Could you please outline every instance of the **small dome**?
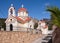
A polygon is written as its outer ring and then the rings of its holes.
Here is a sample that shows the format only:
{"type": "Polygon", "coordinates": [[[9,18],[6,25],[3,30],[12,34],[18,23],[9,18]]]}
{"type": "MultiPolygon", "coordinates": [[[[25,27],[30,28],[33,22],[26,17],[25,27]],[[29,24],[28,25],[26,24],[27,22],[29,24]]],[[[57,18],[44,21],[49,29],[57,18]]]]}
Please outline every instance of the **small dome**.
{"type": "Polygon", "coordinates": [[[17,11],[19,12],[23,12],[21,11],[26,12],[27,12],[26,8],[21,8],[17,11]]]}

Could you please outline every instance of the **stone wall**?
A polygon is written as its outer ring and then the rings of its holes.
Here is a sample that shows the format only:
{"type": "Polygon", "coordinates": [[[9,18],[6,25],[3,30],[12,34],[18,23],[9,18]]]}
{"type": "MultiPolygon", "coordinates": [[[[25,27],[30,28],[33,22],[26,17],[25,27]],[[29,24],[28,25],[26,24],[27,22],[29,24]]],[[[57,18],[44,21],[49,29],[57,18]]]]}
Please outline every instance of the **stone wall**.
{"type": "Polygon", "coordinates": [[[30,43],[34,40],[41,36],[40,34],[32,34],[25,32],[13,31],[0,31],[0,43],[30,43]]]}

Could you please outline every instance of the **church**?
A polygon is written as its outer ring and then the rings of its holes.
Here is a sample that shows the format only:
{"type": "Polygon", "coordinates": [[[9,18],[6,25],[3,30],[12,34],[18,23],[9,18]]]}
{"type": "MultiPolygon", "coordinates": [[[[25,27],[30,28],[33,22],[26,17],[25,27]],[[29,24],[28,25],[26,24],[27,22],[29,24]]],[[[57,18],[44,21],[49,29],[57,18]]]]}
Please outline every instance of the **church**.
{"type": "Polygon", "coordinates": [[[35,22],[36,24],[37,22],[38,21],[32,18],[27,14],[29,14],[26,8],[24,8],[24,5],[20,6],[22,7],[18,9],[17,13],[16,12],[14,7],[12,3],[10,7],[8,10],[8,17],[5,22],[6,24],[6,31],[27,31],[28,30],[29,32],[29,29],[34,29],[35,22]],[[15,15],[17,14],[17,16],[15,15]]]}
{"type": "Polygon", "coordinates": [[[42,34],[47,34],[48,33],[48,25],[46,25],[46,22],[43,20],[42,21],[37,20],[37,19],[33,18],[28,15],[29,14],[26,8],[24,8],[24,5],[21,5],[21,7],[18,10],[16,14],[15,7],[13,6],[13,4],[11,4],[10,8],[8,9],[8,17],[5,22],[6,23],[6,31],[30,31],[36,29],[36,30],[41,30],[42,31],[42,34]],[[36,22],[38,25],[37,28],[34,28],[34,26],[36,25],[36,22]],[[17,14],[17,15],[16,15],[17,14]]]}

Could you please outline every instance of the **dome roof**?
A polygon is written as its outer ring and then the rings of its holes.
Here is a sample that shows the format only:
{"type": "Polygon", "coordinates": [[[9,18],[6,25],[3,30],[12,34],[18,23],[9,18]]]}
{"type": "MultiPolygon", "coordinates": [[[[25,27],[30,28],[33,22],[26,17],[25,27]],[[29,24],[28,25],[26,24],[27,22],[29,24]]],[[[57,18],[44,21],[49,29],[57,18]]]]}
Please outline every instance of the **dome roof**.
{"type": "Polygon", "coordinates": [[[26,8],[21,8],[17,11],[19,12],[23,12],[21,11],[26,12],[27,12],[26,8]]]}
{"type": "Polygon", "coordinates": [[[19,12],[27,12],[26,7],[25,9],[23,3],[20,9],[19,7],[18,13],[19,12]]]}

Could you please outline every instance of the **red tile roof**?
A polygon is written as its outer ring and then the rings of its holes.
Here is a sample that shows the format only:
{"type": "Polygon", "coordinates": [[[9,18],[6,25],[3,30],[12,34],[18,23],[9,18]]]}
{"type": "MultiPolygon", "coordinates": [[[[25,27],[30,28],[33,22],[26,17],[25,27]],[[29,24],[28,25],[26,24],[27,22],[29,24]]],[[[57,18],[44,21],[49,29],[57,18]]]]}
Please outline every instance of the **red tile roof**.
{"type": "Polygon", "coordinates": [[[48,28],[48,25],[45,25],[44,29],[48,28]]]}
{"type": "Polygon", "coordinates": [[[19,21],[23,21],[21,18],[17,17],[15,18],[19,21]]]}
{"type": "Polygon", "coordinates": [[[28,21],[32,18],[27,17],[25,20],[26,21],[28,21]]]}
{"type": "Polygon", "coordinates": [[[20,12],[22,11],[27,12],[26,8],[21,8],[17,11],[20,12]]]}
{"type": "Polygon", "coordinates": [[[24,20],[18,17],[15,18],[20,22],[24,24],[25,23],[31,20],[32,19],[28,17],[24,20]]]}

